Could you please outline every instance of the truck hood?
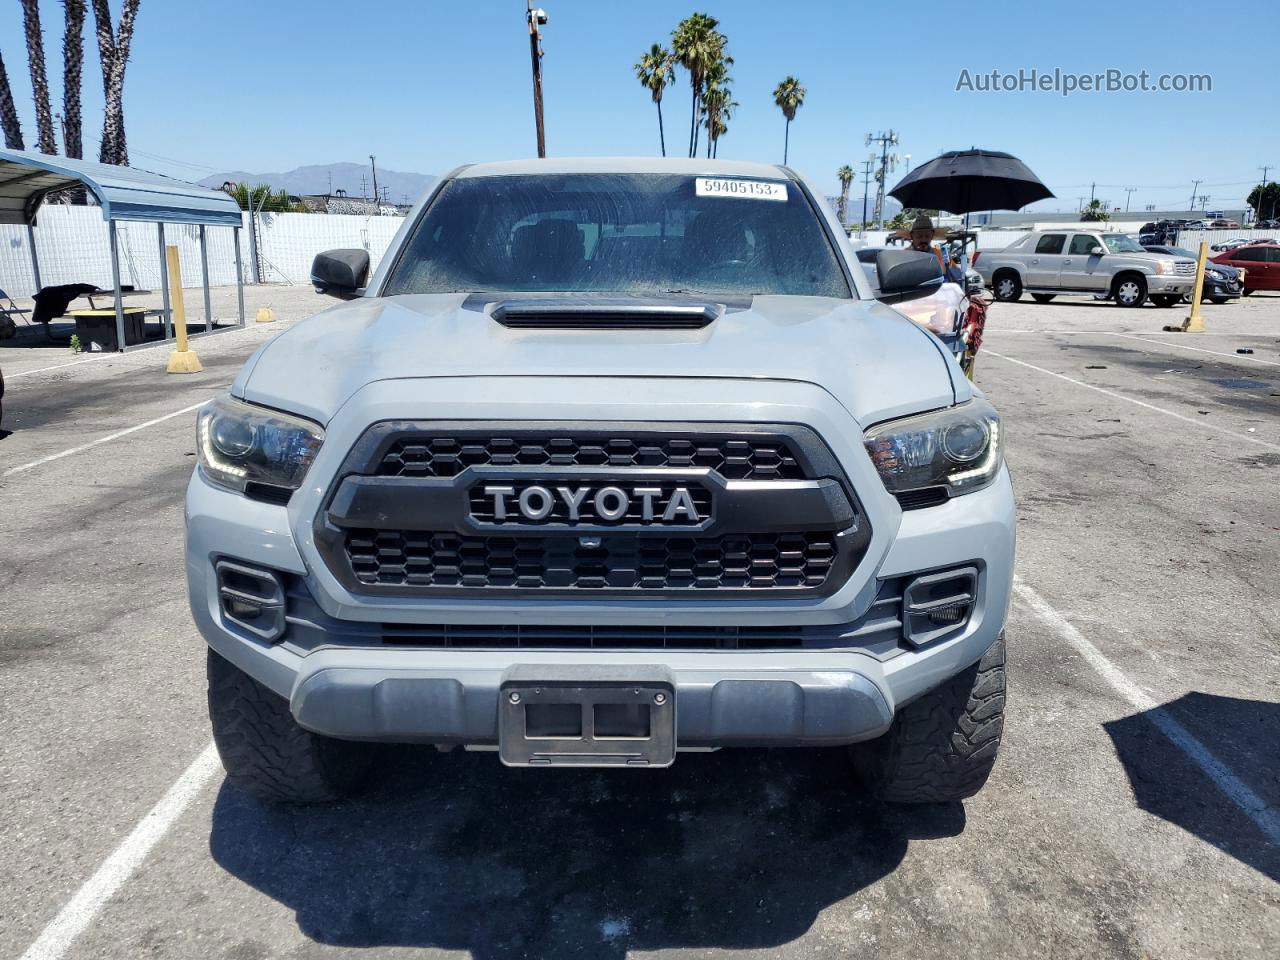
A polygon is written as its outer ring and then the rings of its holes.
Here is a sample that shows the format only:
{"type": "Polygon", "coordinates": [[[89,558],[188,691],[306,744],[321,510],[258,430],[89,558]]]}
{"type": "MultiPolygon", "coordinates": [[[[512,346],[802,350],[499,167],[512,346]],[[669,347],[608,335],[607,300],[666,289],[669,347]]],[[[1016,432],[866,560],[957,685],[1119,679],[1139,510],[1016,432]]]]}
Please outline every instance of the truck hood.
{"type": "Polygon", "coordinates": [[[462,293],[360,299],[337,305],[295,325],[260,348],[233,383],[232,393],[246,400],[304,416],[325,424],[357,390],[374,381],[423,377],[572,376],[767,379],[809,382],[829,391],[863,427],[894,417],[949,406],[972,395],[967,381],[936,339],[886,306],[875,302],[787,296],[755,296],[746,309],[731,309],[702,329],[513,329],[492,320],[486,306],[462,293]]]}

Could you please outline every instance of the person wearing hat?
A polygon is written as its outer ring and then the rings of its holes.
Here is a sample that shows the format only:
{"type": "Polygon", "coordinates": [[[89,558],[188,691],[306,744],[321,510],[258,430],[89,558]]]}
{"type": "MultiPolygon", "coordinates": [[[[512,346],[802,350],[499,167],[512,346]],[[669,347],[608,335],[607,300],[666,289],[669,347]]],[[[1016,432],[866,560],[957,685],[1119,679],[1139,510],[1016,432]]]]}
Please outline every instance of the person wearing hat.
{"type": "Polygon", "coordinates": [[[920,214],[913,221],[910,232],[911,249],[920,252],[936,252],[932,244],[934,237],[934,226],[930,217],[924,214],[920,214]]]}

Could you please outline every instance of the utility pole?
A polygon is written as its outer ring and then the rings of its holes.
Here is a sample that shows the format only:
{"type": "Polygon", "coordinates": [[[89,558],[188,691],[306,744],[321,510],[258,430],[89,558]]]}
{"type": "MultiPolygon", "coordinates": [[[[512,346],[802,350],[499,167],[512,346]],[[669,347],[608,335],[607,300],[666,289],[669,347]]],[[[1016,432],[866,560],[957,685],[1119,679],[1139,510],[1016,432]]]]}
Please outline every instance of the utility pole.
{"type": "Polygon", "coordinates": [[[860,235],[865,233],[867,222],[867,208],[871,170],[874,163],[874,153],[868,159],[863,162],[864,194],[860,235]]]}
{"type": "Polygon", "coordinates": [[[370,160],[375,204],[380,200],[380,196],[377,182],[376,171],[376,159],[374,155],[369,155],[370,160]]]}
{"type": "Polygon", "coordinates": [[[533,7],[533,0],[528,0],[527,23],[530,41],[535,121],[536,125],[537,154],[540,159],[546,157],[544,121],[541,60],[543,53],[541,46],[541,26],[547,23],[549,18],[544,9],[533,7]]]}
{"type": "MultiPolygon", "coordinates": [[[[1262,211],[1265,200],[1265,193],[1267,185],[1267,177],[1272,165],[1264,165],[1259,168],[1262,172],[1262,181],[1259,193],[1258,203],[1258,207],[1255,211],[1255,221],[1258,219],[1269,219],[1262,216],[1262,211]]],[[[1273,203],[1271,212],[1273,217],[1275,212],[1273,203]]]]}
{"type": "Polygon", "coordinates": [[[1131,195],[1138,188],[1124,188],[1126,192],[1126,199],[1125,212],[1128,213],[1130,205],[1131,195]]]}
{"type": "Polygon", "coordinates": [[[1091,183],[1090,203],[1091,207],[1095,199],[1096,182],[1091,183]]]}
{"type": "Polygon", "coordinates": [[[1202,180],[1194,180],[1189,207],[1190,211],[1194,211],[1195,207],[1197,192],[1199,186],[1202,180]]]}
{"type": "Polygon", "coordinates": [[[367,185],[368,179],[363,173],[361,176],[361,199],[368,199],[367,185]]]}
{"type": "Polygon", "coordinates": [[[878,174],[878,185],[876,201],[873,213],[873,220],[880,221],[882,217],[887,177],[887,172],[896,166],[898,159],[897,155],[890,156],[888,152],[889,146],[898,144],[899,140],[898,134],[891,129],[886,132],[882,131],[874,135],[869,132],[866,136],[866,145],[878,143],[881,149],[880,168],[878,174]]]}

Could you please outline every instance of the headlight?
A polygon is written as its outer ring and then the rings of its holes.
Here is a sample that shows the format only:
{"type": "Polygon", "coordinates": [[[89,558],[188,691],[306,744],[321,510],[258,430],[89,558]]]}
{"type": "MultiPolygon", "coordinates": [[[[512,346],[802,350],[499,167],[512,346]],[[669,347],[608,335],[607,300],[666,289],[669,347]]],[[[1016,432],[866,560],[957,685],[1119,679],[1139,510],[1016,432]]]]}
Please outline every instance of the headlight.
{"type": "Polygon", "coordinates": [[[865,445],[887,489],[894,494],[930,487],[945,486],[951,496],[973,491],[987,485],[995,478],[1002,462],[1000,417],[988,402],[976,398],[955,408],[883,423],[865,432],[865,445]]]}
{"type": "Polygon", "coordinates": [[[1158,260],[1155,263],[1155,274],[1163,274],[1167,272],[1165,262],[1158,260]]]}
{"type": "Polygon", "coordinates": [[[250,484],[265,485],[289,492],[299,487],[322,444],[324,436],[322,429],[312,422],[228,398],[212,400],[199,410],[197,425],[197,441],[200,471],[211,482],[243,493],[250,484]]]}
{"type": "Polygon", "coordinates": [[[1221,280],[1225,279],[1224,274],[1217,270],[1206,270],[1206,276],[1211,279],[1217,280],[1221,280]]]}

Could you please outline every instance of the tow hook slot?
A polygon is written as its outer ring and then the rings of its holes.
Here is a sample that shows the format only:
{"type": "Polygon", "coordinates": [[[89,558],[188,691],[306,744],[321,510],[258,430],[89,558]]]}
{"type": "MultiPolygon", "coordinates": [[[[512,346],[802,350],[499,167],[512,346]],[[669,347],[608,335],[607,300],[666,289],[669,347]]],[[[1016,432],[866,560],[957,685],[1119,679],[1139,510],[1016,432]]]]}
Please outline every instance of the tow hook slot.
{"type": "Polygon", "coordinates": [[[972,615],[976,601],[978,572],[976,567],[968,566],[919,576],[910,582],[903,594],[903,629],[906,640],[914,646],[922,646],[963,629],[972,615]]]}
{"type": "Polygon", "coordinates": [[[268,642],[274,642],[282,638],[285,628],[285,591],[279,577],[272,571],[222,559],[215,563],[219,604],[223,619],[252,635],[268,642]]]}

